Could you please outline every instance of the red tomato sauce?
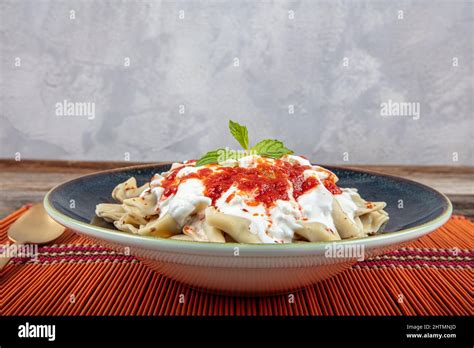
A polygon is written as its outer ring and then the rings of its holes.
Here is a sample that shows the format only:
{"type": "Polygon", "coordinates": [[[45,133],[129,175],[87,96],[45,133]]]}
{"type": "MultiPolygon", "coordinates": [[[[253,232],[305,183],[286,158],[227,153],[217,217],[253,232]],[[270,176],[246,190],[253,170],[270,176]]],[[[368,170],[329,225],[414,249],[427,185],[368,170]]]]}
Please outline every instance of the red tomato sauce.
{"type": "MultiPolygon", "coordinates": [[[[273,163],[269,163],[263,160],[258,162],[256,168],[228,167],[220,167],[216,170],[205,167],[199,170],[195,173],[191,173],[178,178],[177,174],[182,167],[177,168],[173,170],[162,180],[161,185],[164,189],[164,198],[175,194],[180,183],[188,179],[196,178],[201,180],[205,188],[204,193],[206,196],[212,199],[213,204],[234,184],[240,192],[254,193],[254,200],[267,206],[271,205],[278,200],[289,200],[288,191],[291,185],[293,188],[293,197],[296,199],[303,194],[318,185],[319,181],[314,177],[305,178],[302,172],[312,168],[297,163],[293,164],[287,161],[277,160],[273,163]]],[[[324,185],[331,193],[336,194],[342,193],[341,191],[333,181],[333,176],[323,181],[324,185]]]]}
{"type": "Polygon", "coordinates": [[[327,179],[323,182],[327,190],[331,192],[333,195],[342,194],[342,192],[341,190],[334,182],[327,179]]]}

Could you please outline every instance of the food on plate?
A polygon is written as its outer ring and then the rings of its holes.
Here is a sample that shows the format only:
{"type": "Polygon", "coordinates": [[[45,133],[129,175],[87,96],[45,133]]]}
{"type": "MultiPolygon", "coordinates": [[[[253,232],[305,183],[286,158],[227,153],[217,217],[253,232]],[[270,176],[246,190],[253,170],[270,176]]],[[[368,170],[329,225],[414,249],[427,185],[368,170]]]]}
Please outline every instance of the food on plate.
{"type": "Polygon", "coordinates": [[[365,237],[380,231],[389,218],[385,208],[386,202],[370,202],[363,199],[355,188],[341,188],[337,185],[338,177],[327,169],[310,163],[306,158],[295,155],[278,140],[264,140],[251,147],[249,145],[247,128],[230,120],[230,131],[244,149],[238,151],[223,149],[208,152],[201,159],[172,164],[169,171],[155,174],[149,182],[139,187],[133,177],[115,187],[111,195],[117,203],[102,203],[97,205],[95,214],[114,224],[118,230],[139,235],[203,242],[278,243],[323,242],[365,237]]]}

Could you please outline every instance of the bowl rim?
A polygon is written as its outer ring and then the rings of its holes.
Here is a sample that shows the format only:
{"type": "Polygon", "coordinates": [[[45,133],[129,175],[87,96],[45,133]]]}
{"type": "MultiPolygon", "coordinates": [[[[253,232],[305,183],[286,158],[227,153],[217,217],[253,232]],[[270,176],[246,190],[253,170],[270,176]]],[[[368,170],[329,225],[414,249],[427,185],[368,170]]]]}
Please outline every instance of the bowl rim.
{"type": "Polygon", "coordinates": [[[166,250],[176,252],[193,252],[199,254],[213,252],[223,253],[233,252],[237,246],[241,253],[246,252],[246,255],[256,255],[260,253],[271,254],[278,252],[295,252],[295,255],[324,251],[328,245],[352,245],[360,243],[369,248],[387,246],[415,239],[436,229],[448,221],[452,214],[453,209],[452,204],[446,195],[428,186],[415,181],[394,175],[342,166],[326,165],[320,166],[380,176],[417,185],[438,195],[443,199],[444,203],[443,211],[440,215],[429,221],[413,227],[393,232],[386,232],[382,234],[360,238],[326,242],[289,243],[285,244],[264,244],[228,243],[214,243],[195,241],[187,241],[149,236],[141,236],[94,225],[74,219],[62,213],[55,208],[51,201],[52,194],[66,185],[95,176],[137,169],[146,169],[153,167],[169,165],[173,162],[157,162],[159,163],[142,164],[99,171],[80,176],[55,186],[45,195],[43,202],[44,207],[49,216],[61,224],[73,230],[78,231],[95,238],[102,239],[129,246],[147,247],[153,250],[166,250]]]}

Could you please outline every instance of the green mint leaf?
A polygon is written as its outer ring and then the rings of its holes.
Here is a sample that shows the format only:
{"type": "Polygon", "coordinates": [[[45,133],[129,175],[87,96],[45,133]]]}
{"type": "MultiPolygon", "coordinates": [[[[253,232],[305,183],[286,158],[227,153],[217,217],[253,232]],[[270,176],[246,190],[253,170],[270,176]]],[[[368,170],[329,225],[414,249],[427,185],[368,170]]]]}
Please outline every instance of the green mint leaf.
{"type": "Polygon", "coordinates": [[[229,120],[229,127],[230,131],[233,136],[245,150],[248,150],[249,141],[248,136],[248,132],[247,127],[241,125],[236,122],[234,122],[231,120],[229,120]]]}
{"type": "Polygon", "coordinates": [[[217,149],[219,150],[210,151],[208,152],[204,155],[196,162],[195,166],[200,166],[208,164],[218,164],[219,162],[219,157],[222,156],[223,151],[225,151],[225,149],[217,149]]]}
{"type": "Polygon", "coordinates": [[[267,139],[261,141],[252,147],[251,151],[255,151],[259,155],[265,157],[276,158],[280,158],[285,155],[291,154],[295,153],[293,151],[285,147],[283,143],[280,141],[272,139],[267,139]]]}

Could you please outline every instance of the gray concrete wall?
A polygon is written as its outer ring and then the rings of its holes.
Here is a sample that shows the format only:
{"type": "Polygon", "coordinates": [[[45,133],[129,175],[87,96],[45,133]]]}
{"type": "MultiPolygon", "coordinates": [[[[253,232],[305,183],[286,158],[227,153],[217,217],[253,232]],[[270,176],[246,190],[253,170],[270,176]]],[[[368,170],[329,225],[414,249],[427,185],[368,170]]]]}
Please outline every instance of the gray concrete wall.
{"type": "Polygon", "coordinates": [[[1,1],[1,72],[0,157],[11,158],[18,152],[24,158],[100,160],[120,160],[145,161],[195,158],[208,150],[227,145],[235,145],[227,131],[228,118],[247,124],[252,141],[272,136],[283,140],[287,146],[317,162],[352,164],[473,164],[473,1],[179,1],[1,1]],[[95,107],[94,114],[69,116],[57,106],[64,101],[89,103],[95,107]],[[406,117],[398,115],[394,107],[413,106],[406,117]],[[383,110],[391,100],[391,116],[383,110]]]}

